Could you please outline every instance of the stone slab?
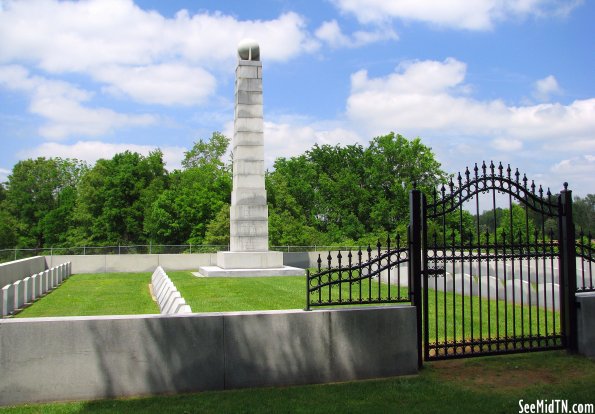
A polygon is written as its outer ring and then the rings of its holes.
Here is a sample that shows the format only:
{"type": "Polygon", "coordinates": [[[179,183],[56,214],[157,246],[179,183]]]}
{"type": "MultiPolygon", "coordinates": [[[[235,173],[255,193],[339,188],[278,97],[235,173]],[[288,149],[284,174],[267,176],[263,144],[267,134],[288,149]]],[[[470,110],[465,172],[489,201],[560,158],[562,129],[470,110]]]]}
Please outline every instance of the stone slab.
{"type": "Polygon", "coordinates": [[[217,266],[218,266],[224,269],[256,269],[279,268],[283,267],[283,252],[267,251],[256,251],[252,252],[240,251],[232,251],[230,252],[217,252],[217,266]]]}
{"type": "Polygon", "coordinates": [[[32,293],[33,287],[33,281],[31,277],[26,277],[28,278],[23,279],[24,289],[23,296],[24,294],[23,299],[25,304],[30,303],[33,301],[33,291],[32,293]]]}
{"type": "Polygon", "coordinates": [[[207,390],[220,390],[224,388],[223,318],[220,314],[175,316],[155,315],[49,318],[5,319],[0,322],[0,370],[2,377],[0,384],[0,405],[62,400],[82,400],[168,393],[178,393],[207,390]]]}
{"type": "Polygon", "coordinates": [[[255,189],[233,188],[231,200],[232,202],[232,207],[238,205],[261,205],[266,206],[267,201],[266,198],[266,190],[263,188],[259,189],[255,189]]]}
{"type": "Polygon", "coordinates": [[[305,270],[289,266],[285,266],[277,268],[259,269],[224,269],[217,266],[201,266],[198,272],[193,272],[194,275],[198,277],[262,277],[285,276],[301,276],[305,275],[305,270]]]}
{"type": "MultiPolygon", "coordinates": [[[[240,118],[236,119],[234,124],[236,133],[234,136],[237,140],[241,135],[241,132],[263,132],[263,118],[254,118],[240,118]]],[[[233,144],[239,143],[237,141],[233,144]]],[[[234,156],[235,158],[235,151],[234,156]]]]}
{"type": "Polygon", "coordinates": [[[578,352],[590,358],[595,358],[595,292],[590,292],[586,293],[576,293],[577,309],[578,352]]]}
{"type": "Polygon", "coordinates": [[[225,325],[226,387],[233,388],[292,385],[384,377],[417,373],[417,355],[415,343],[415,307],[387,307],[383,308],[352,309],[303,312],[299,311],[225,313],[225,325]]]}
{"type": "Polygon", "coordinates": [[[23,300],[24,286],[23,282],[20,280],[15,282],[14,281],[13,287],[14,285],[14,309],[16,310],[22,308],[24,303],[23,300]]]}
{"type": "Polygon", "coordinates": [[[13,298],[11,301],[9,289],[11,289],[12,284],[3,287],[0,291],[0,318],[9,315],[12,310],[13,306],[13,298]]]}
{"type": "MultiPolygon", "coordinates": [[[[236,143],[233,154],[238,160],[255,161],[260,161],[264,159],[264,150],[263,146],[251,145],[242,145],[240,135],[238,135],[236,143]]],[[[253,120],[256,122],[256,119],[250,119],[253,120]]],[[[240,120],[236,121],[239,122],[240,120]]]]}
{"type": "MultiPolygon", "coordinates": [[[[230,250],[234,252],[245,252],[249,253],[256,252],[263,252],[268,250],[268,236],[263,235],[261,236],[238,236],[230,234],[230,250]]],[[[219,265],[218,258],[217,265],[219,265]]]]}
{"type": "Polygon", "coordinates": [[[31,286],[32,292],[32,301],[36,300],[39,296],[39,280],[38,282],[39,274],[35,274],[31,276],[31,280],[32,288],[31,286]]]}
{"type": "Polygon", "coordinates": [[[37,297],[43,296],[42,295],[45,293],[44,288],[44,272],[42,272],[37,275],[37,281],[36,279],[37,285],[36,289],[37,297]]]}
{"type": "Polygon", "coordinates": [[[258,104],[262,105],[263,101],[263,97],[262,92],[247,91],[237,90],[235,96],[236,101],[240,104],[258,104]]]}

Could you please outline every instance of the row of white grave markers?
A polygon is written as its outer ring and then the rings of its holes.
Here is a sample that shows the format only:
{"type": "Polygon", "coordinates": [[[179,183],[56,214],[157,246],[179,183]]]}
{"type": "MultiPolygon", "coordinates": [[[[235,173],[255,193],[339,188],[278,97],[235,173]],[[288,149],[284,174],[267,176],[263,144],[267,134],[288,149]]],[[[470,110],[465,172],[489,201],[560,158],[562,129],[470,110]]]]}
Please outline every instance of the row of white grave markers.
{"type": "Polygon", "coordinates": [[[185,301],[161,266],[157,267],[152,276],[151,281],[153,288],[153,293],[156,299],[162,314],[177,314],[192,313],[190,306],[185,301]]]}
{"type": "Polygon", "coordinates": [[[71,262],[67,262],[60,265],[9,284],[3,287],[0,292],[0,316],[5,317],[24,307],[24,306],[33,302],[38,298],[57,287],[71,275],[71,262]]]}

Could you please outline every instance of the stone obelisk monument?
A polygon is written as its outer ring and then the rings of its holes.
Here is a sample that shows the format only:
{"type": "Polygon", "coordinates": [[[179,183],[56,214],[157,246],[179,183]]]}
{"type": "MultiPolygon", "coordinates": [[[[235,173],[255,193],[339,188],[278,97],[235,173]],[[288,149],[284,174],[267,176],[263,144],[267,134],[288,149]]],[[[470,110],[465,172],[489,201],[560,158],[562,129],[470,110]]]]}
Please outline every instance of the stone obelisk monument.
{"type": "Polygon", "coordinates": [[[283,266],[283,252],[269,251],[268,236],[268,210],[264,174],[263,90],[262,85],[262,66],[259,46],[255,40],[246,39],[241,41],[238,47],[238,65],[236,69],[234,134],[232,143],[233,155],[233,188],[231,197],[230,220],[230,252],[217,252],[217,266],[200,267],[200,273],[205,276],[246,276],[301,275],[305,272],[301,269],[283,266]]]}

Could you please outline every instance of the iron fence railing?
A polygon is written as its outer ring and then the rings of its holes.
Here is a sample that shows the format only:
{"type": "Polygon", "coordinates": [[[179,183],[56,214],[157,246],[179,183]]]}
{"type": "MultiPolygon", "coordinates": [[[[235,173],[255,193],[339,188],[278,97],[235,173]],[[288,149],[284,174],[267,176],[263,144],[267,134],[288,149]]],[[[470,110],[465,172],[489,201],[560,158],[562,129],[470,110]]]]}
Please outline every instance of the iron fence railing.
{"type": "Polygon", "coordinates": [[[389,236],[384,247],[378,242],[374,250],[369,244],[366,249],[349,249],[339,250],[334,257],[329,250],[324,266],[320,254],[317,261],[317,268],[315,272],[310,272],[307,268],[306,309],[317,306],[356,305],[410,302],[408,286],[408,271],[406,265],[409,261],[409,254],[407,243],[402,243],[401,238],[398,234],[392,245],[389,236]]]}

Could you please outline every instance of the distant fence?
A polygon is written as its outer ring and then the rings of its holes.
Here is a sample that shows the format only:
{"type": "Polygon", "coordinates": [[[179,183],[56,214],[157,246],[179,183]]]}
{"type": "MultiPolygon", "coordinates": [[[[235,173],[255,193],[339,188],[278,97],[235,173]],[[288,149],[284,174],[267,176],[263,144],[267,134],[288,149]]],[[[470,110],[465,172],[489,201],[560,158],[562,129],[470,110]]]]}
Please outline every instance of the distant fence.
{"type": "MultiPolygon", "coordinates": [[[[180,245],[163,245],[149,244],[147,245],[127,245],[93,246],[53,247],[35,248],[24,248],[4,249],[0,250],[0,263],[38,256],[73,255],[108,255],[131,254],[185,254],[208,253],[215,253],[219,251],[229,251],[229,245],[207,245],[203,244],[199,245],[188,244],[180,245]]],[[[362,246],[326,245],[313,245],[309,246],[287,245],[285,246],[270,246],[270,250],[285,252],[306,252],[323,251],[356,250],[362,246]]]]}

